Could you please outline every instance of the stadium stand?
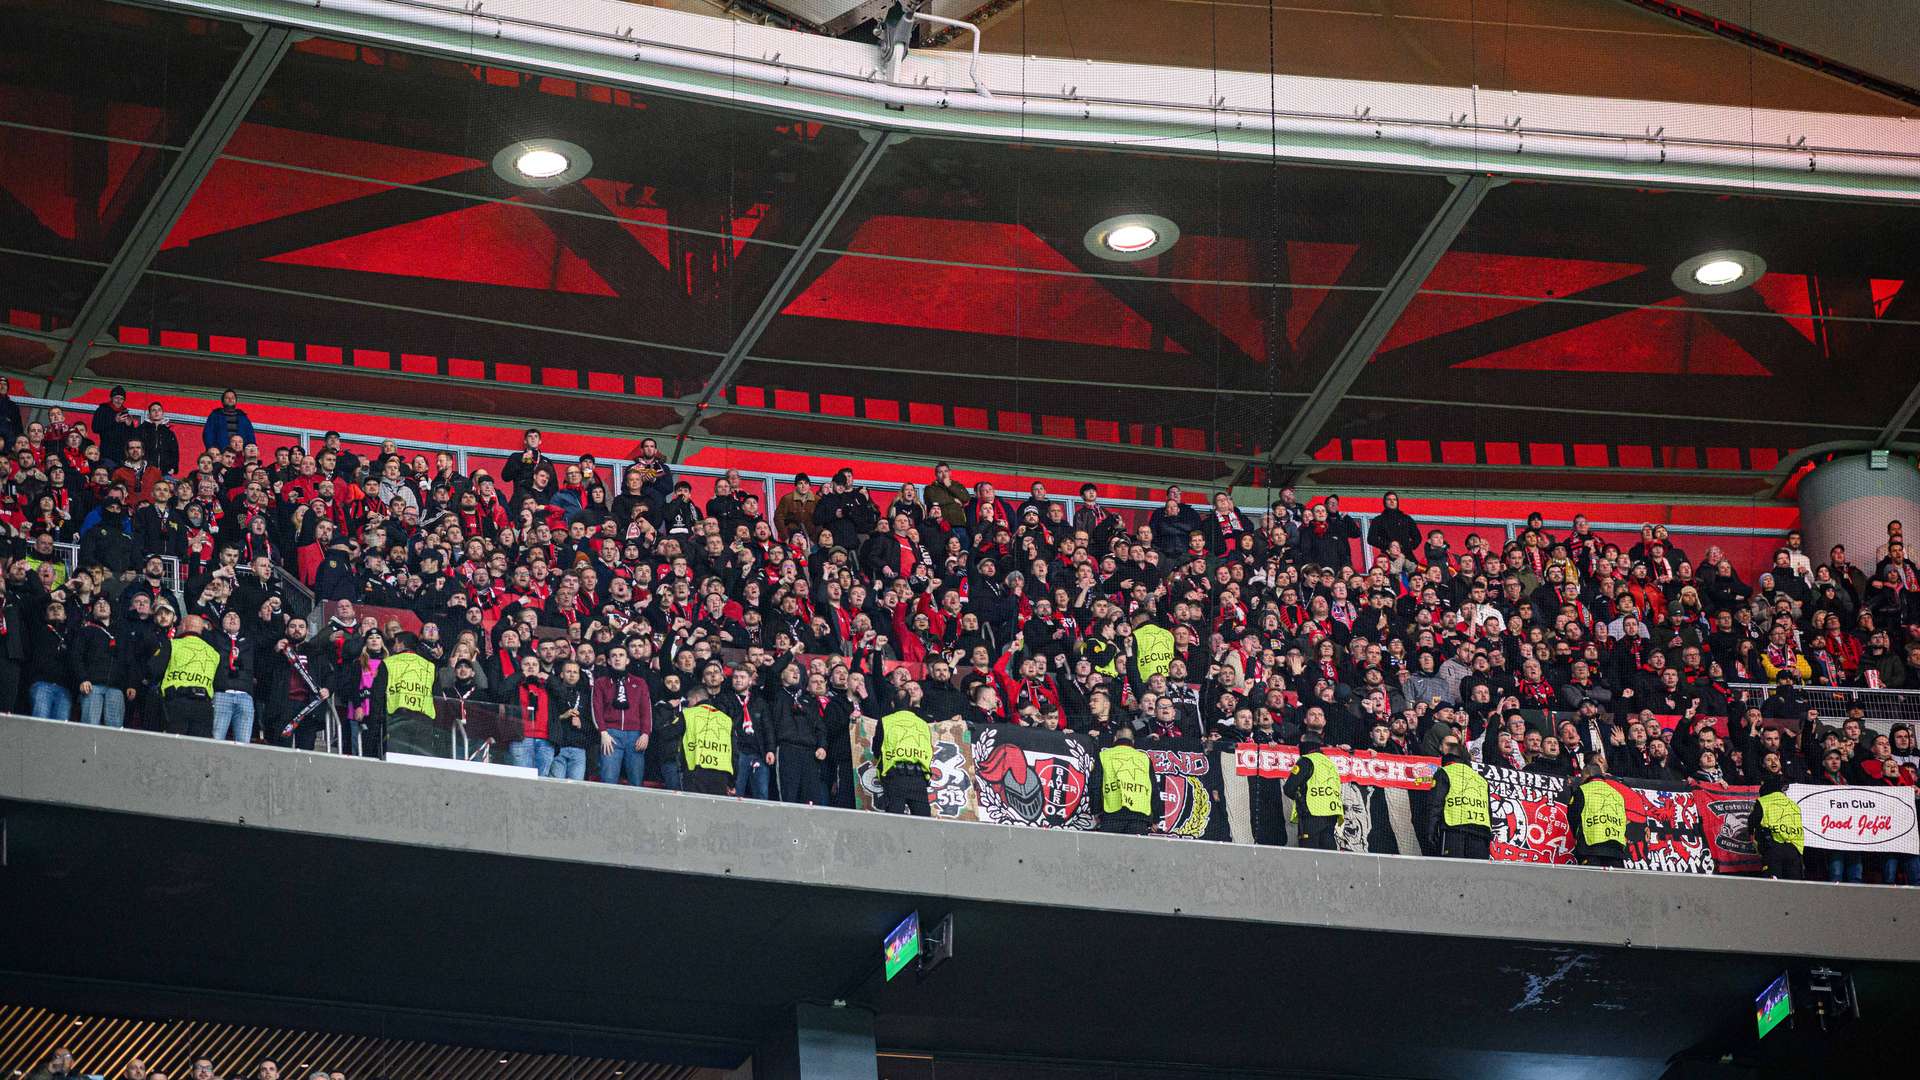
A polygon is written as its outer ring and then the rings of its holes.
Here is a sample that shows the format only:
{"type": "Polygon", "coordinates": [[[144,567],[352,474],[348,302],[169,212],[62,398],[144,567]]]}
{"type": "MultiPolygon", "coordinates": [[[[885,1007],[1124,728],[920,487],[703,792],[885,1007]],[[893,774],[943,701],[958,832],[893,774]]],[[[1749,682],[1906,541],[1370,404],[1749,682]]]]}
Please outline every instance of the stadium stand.
{"type": "MultiPolygon", "coordinates": [[[[1271,784],[1286,768],[1257,749],[1323,741],[1352,780],[1433,773],[1440,754],[1461,751],[1497,783],[1531,776],[1563,802],[1571,779],[1598,760],[1633,790],[1738,790],[1779,781],[1913,787],[1920,760],[1910,724],[1890,722],[1920,683],[1920,577],[1894,522],[1870,576],[1837,553],[1817,566],[1790,532],[1762,565],[1737,566],[1715,545],[1693,556],[1662,526],[1623,547],[1578,518],[1563,532],[1538,517],[1452,540],[1391,497],[1364,521],[1341,511],[1337,495],[1244,511],[1225,492],[1194,504],[1176,487],[1150,513],[1083,489],[1079,501],[1032,489],[1012,497],[938,466],[924,484],[875,493],[844,468],[817,483],[797,475],[771,507],[772,479],[728,470],[695,489],[646,439],[631,464],[549,458],[532,428],[518,454],[471,468],[467,448],[355,451],[335,432],[305,432],[263,453],[256,426],[231,392],[203,420],[132,407],[119,387],[102,408],[53,406],[33,422],[10,397],[0,407],[9,447],[5,515],[12,536],[0,694],[37,717],[380,756],[390,750],[508,763],[559,777],[680,787],[685,707],[706,701],[731,717],[734,787],[744,796],[850,806],[871,801],[856,773],[873,720],[906,708],[974,746],[1050,736],[1106,747],[1122,729],[1163,753],[1231,754],[1194,798],[1221,802],[1212,835],[1287,844],[1271,784]],[[387,717],[384,676],[401,650],[426,659],[436,715],[414,724],[387,717]],[[212,648],[207,707],[169,707],[181,687],[166,682],[173,642],[196,636],[212,648]]],[[[1350,818],[1378,822],[1348,847],[1433,852],[1428,808],[1398,796],[1350,818]]],[[[1073,825],[1079,807],[1021,806],[1020,791],[981,779],[985,768],[960,770],[981,793],[957,796],[959,817],[983,800],[1004,819],[1073,825]]],[[[1733,865],[1741,860],[1658,794],[1638,814],[1639,842],[1660,850],[1663,826],[1733,865]]],[[[1812,864],[1831,878],[1917,882],[1911,859],[1835,855],[1812,864]]],[[[1497,853],[1553,861],[1555,844],[1502,825],[1497,853]]],[[[1166,832],[1208,835],[1189,807],[1161,808],[1166,832]]]]}

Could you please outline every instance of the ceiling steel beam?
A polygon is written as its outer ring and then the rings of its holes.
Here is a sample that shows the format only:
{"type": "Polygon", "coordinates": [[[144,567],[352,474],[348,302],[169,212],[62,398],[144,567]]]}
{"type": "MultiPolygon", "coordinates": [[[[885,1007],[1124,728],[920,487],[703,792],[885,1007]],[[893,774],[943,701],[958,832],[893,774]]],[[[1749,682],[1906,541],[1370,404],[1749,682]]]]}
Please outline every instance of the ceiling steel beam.
{"type": "Polygon", "coordinates": [[[1477,173],[1456,182],[1444,202],[1308,397],[1276,440],[1269,459],[1271,464],[1295,461],[1306,454],[1343,397],[1348,392],[1437,263],[1459,235],[1488,192],[1502,181],[1477,173]]]}
{"type": "Polygon", "coordinates": [[[243,121],[296,35],[283,26],[268,26],[255,33],[152,198],[146,204],[129,235],[93,289],[73,323],[70,336],[47,377],[51,396],[65,396],[77,375],[82,372],[94,343],[116,318],[234,132],[243,121]]]}
{"type": "Polygon", "coordinates": [[[1916,384],[1880,432],[1873,445],[1877,449],[1889,449],[1905,430],[1920,408],[1920,382],[1916,384]]]}
{"type": "Polygon", "coordinates": [[[691,406],[676,437],[671,460],[678,461],[687,439],[714,398],[725,391],[769,325],[790,299],[790,294],[858,194],[896,136],[886,131],[861,131],[866,144],[832,196],[740,331],[691,406]]]}

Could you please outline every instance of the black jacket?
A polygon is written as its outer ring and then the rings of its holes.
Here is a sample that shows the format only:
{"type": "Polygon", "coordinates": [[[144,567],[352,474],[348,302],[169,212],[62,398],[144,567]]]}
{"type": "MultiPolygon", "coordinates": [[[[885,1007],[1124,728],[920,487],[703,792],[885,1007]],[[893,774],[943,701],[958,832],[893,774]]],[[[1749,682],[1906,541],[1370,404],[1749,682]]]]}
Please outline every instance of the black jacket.
{"type": "Polygon", "coordinates": [[[599,728],[594,718],[591,684],[584,677],[569,687],[557,673],[549,678],[547,685],[550,707],[549,741],[558,748],[578,747],[584,749],[598,744],[599,728]],[[580,714],[580,724],[576,728],[569,717],[563,719],[562,714],[577,708],[580,714]]]}
{"type": "Polygon", "coordinates": [[[43,681],[69,687],[74,684],[70,654],[71,634],[67,627],[50,625],[43,619],[34,621],[29,630],[30,646],[25,668],[25,676],[29,683],[43,681]]]}
{"type": "Polygon", "coordinates": [[[121,689],[125,688],[127,675],[123,643],[120,636],[106,626],[90,621],[73,635],[70,650],[70,658],[75,682],[91,682],[97,686],[121,689]]]}
{"type": "Polygon", "coordinates": [[[774,698],[774,728],[773,737],[776,745],[796,747],[805,750],[824,748],[827,743],[827,726],[832,709],[833,697],[828,695],[825,707],[818,698],[803,692],[794,697],[780,691],[774,698]]]}
{"type": "Polygon", "coordinates": [[[222,631],[210,630],[204,636],[219,654],[219,663],[215,670],[214,688],[216,692],[235,691],[252,694],[256,687],[254,644],[243,635],[236,641],[222,631]]]}
{"type": "Polygon", "coordinates": [[[734,721],[733,741],[735,753],[763,755],[773,750],[773,710],[765,699],[750,688],[746,693],[745,704],[731,686],[725,686],[709,703],[734,721]]]}

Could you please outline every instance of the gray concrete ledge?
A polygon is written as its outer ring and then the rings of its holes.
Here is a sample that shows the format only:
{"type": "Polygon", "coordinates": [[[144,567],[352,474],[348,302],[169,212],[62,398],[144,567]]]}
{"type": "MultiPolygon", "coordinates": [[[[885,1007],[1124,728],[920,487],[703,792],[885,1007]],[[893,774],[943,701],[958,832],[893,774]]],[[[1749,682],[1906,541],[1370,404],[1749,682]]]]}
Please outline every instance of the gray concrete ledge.
{"type": "Polygon", "coordinates": [[[405,845],[698,875],[994,902],[1274,924],[1554,943],[1920,962],[1920,890],[1304,851],[948,822],[548,780],[529,780],[0,716],[0,799],[405,845]]]}

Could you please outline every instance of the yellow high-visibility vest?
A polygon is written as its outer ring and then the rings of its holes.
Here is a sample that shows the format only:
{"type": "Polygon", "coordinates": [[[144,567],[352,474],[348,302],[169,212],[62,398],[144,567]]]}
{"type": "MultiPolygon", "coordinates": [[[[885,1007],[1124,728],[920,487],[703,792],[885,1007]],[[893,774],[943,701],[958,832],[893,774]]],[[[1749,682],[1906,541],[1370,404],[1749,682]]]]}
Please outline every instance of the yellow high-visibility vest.
{"type": "MultiPolygon", "coordinates": [[[[1300,802],[1309,816],[1344,818],[1344,806],[1341,794],[1342,782],[1336,767],[1330,757],[1317,750],[1302,757],[1296,767],[1312,762],[1311,772],[1300,802]]],[[[1297,822],[1300,807],[1296,805],[1294,818],[1297,822]]]]}
{"type": "Polygon", "coordinates": [[[733,719],[710,705],[700,704],[684,710],[685,733],[682,740],[683,756],[688,770],[703,769],[715,770],[732,774],[734,770],[733,737],[733,719]]]}
{"type": "Polygon", "coordinates": [[[172,639],[168,663],[159,686],[163,694],[176,690],[197,690],[211,697],[216,672],[220,659],[218,650],[197,636],[190,635],[172,639]]]}
{"type": "Polygon", "coordinates": [[[1150,758],[1142,751],[1132,746],[1115,746],[1100,750],[1102,813],[1110,814],[1123,809],[1147,816],[1152,814],[1152,775],[1150,758]]]}
{"type": "Polygon", "coordinates": [[[1625,843],[1627,838],[1627,816],[1625,799],[1618,790],[1606,781],[1590,781],[1581,786],[1583,805],[1581,819],[1582,832],[1586,845],[1591,846],[1607,843],[1625,843]]]}
{"type": "Polygon", "coordinates": [[[1132,634],[1135,644],[1135,660],[1139,675],[1143,681],[1155,675],[1165,675],[1169,671],[1174,654],[1175,641],[1172,632],[1155,624],[1147,623],[1135,629],[1132,634]]]}
{"type": "Polygon", "coordinates": [[[1761,828],[1768,832],[1773,842],[1790,845],[1804,854],[1804,823],[1799,805],[1783,792],[1775,791],[1759,797],[1757,801],[1762,813],[1761,828]]]}
{"type": "Polygon", "coordinates": [[[396,653],[384,658],[383,667],[387,681],[385,700],[385,709],[389,718],[399,711],[408,710],[431,718],[435,713],[433,694],[436,667],[430,659],[411,653],[396,653]]]}
{"type": "Polygon", "coordinates": [[[1474,825],[1491,828],[1488,786],[1484,778],[1469,766],[1457,761],[1444,766],[1442,770],[1449,780],[1449,788],[1443,809],[1443,824],[1449,827],[1474,825]]]}
{"type": "Polygon", "coordinates": [[[930,774],[932,770],[932,739],[931,726],[911,711],[899,710],[885,716],[882,721],[883,741],[878,754],[880,775],[885,776],[898,765],[907,764],[919,766],[922,771],[930,774]]]}

